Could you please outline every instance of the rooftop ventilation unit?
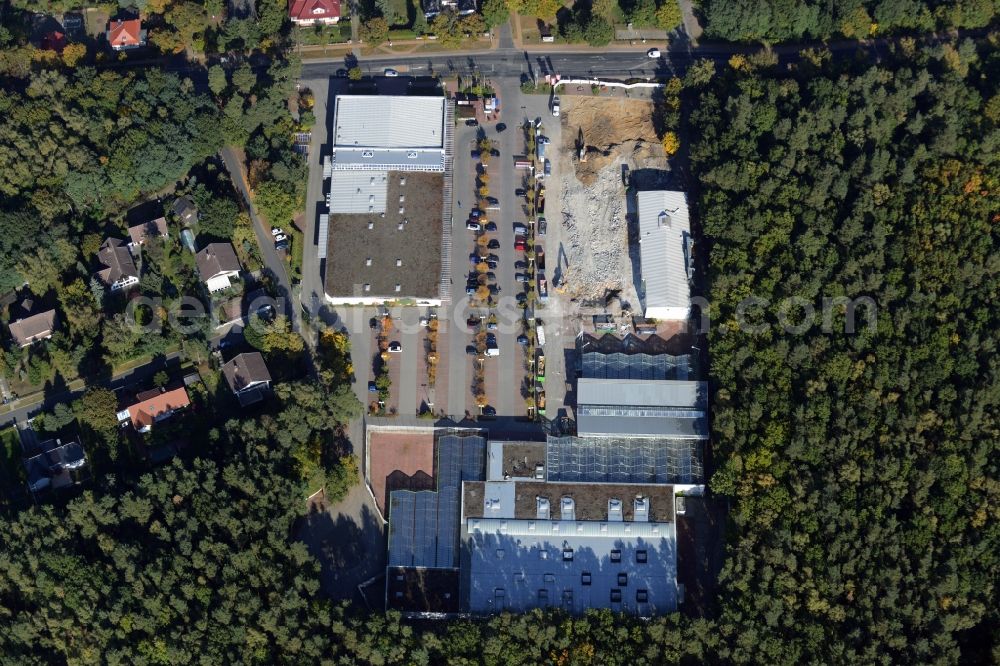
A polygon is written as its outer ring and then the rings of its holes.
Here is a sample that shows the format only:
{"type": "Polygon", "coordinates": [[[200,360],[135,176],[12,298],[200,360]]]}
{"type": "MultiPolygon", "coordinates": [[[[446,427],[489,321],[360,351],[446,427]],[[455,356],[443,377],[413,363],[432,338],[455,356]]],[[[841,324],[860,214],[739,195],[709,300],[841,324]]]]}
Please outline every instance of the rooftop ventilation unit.
{"type": "Polygon", "coordinates": [[[408,151],[407,154],[407,158],[410,159],[415,159],[418,157],[418,153],[415,151],[408,151]]]}
{"type": "Polygon", "coordinates": [[[624,520],[623,513],[623,504],[621,500],[616,498],[613,498],[608,501],[608,520],[611,521],[619,522],[624,520]]]}
{"type": "Polygon", "coordinates": [[[375,176],[371,176],[373,177],[370,177],[370,185],[374,185],[375,183],[375,176]]]}
{"type": "Polygon", "coordinates": [[[634,501],[634,515],[633,520],[636,522],[649,522],[649,499],[638,495],[634,501]]]}
{"type": "Polygon", "coordinates": [[[405,211],[404,207],[402,206],[400,206],[398,210],[398,214],[401,215],[403,215],[405,211]]]}
{"type": "Polygon", "coordinates": [[[406,178],[404,177],[400,177],[399,181],[399,185],[401,186],[405,186],[406,182],[406,178]]]}
{"type": "Polygon", "coordinates": [[[367,227],[370,231],[371,230],[374,228],[374,223],[373,221],[369,221],[367,227]]]}
{"type": "Polygon", "coordinates": [[[396,265],[397,267],[401,267],[402,265],[402,260],[401,258],[397,258],[396,261],[396,265]]]}
{"type": "Polygon", "coordinates": [[[395,286],[395,292],[400,292],[401,290],[401,284],[397,283],[395,286]]]}
{"type": "Polygon", "coordinates": [[[363,286],[365,292],[369,292],[371,290],[371,286],[370,283],[365,283],[363,286]]]}
{"type": "Polygon", "coordinates": [[[399,203],[401,204],[405,202],[405,195],[400,195],[399,198],[399,203]]]}
{"type": "Polygon", "coordinates": [[[370,150],[366,150],[362,152],[362,157],[365,158],[373,158],[374,156],[374,152],[370,150]]]}
{"type": "Polygon", "coordinates": [[[404,229],[405,222],[400,222],[397,227],[398,230],[401,231],[404,229]]]}
{"type": "Polygon", "coordinates": [[[370,257],[366,258],[365,263],[366,266],[371,266],[372,264],[372,259],[373,258],[370,257]]]}
{"type": "Polygon", "coordinates": [[[550,504],[547,497],[536,496],[536,517],[540,520],[548,520],[550,513],[550,504]]]}
{"type": "Polygon", "coordinates": [[[659,213],[658,218],[658,228],[669,228],[671,224],[671,219],[669,215],[665,211],[659,213]]]}
{"type": "Polygon", "coordinates": [[[565,495],[561,500],[561,516],[562,520],[571,521],[575,520],[575,502],[573,498],[565,495]]]}

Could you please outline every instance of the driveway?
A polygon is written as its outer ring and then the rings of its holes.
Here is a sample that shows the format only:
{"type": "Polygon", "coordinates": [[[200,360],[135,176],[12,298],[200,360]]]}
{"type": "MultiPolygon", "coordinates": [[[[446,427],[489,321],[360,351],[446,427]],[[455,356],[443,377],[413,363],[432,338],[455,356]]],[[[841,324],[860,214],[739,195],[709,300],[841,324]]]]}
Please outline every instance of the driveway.
{"type": "MultiPolygon", "coordinates": [[[[275,251],[273,238],[270,231],[270,226],[265,224],[259,216],[251,198],[240,157],[231,147],[226,147],[221,150],[221,155],[234,185],[241,194],[252,221],[265,267],[274,277],[278,286],[278,297],[285,299],[285,313],[290,319],[294,331],[300,331],[300,318],[299,307],[294,296],[286,270],[284,259],[275,251]]],[[[277,226],[291,222],[290,221],[269,221],[277,226]]]]}

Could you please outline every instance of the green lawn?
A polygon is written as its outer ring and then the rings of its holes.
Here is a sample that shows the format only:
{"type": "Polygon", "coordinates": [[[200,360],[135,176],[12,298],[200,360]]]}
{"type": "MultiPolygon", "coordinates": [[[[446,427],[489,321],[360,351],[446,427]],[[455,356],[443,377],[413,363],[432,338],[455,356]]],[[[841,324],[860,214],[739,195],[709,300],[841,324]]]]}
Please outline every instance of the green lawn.
{"type": "Polygon", "coordinates": [[[8,426],[0,430],[0,483],[6,486],[18,485],[23,479],[22,452],[19,435],[15,426],[8,426]]]}

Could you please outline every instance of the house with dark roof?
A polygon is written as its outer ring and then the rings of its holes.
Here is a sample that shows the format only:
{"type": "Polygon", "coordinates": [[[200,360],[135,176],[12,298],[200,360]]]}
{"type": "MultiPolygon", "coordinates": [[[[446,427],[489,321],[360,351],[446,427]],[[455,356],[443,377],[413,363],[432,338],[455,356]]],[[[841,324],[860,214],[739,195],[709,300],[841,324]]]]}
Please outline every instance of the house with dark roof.
{"type": "Polygon", "coordinates": [[[148,238],[160,237],[164,238],[168,237],[167,222],[165,217],[160,217],[153,220],[129,227],[128,230],[130,241],[129,246],[135,247],[143,244],[148,238]]]}
{"type": "Polygon", "coordinates": [[[228,384],[242,406],[247,406],[263,400],[264,395],[270,386],[271,377],[263,358],[259,351],[249,353],[241,353],[222,366],[222,372],[228,384]]]}
{"type": "Polygon", "coordinates": [[[190,400],[185,388],[181,387],[169,391],[158,389],[154,389],[140,393],[136,397],[136,402],[117,413],[117,417],[120,424],[130,423],[139,432],[149,432],[154,424],[168,419],[176,412],[190,406],[190,400]]]}
{"type": "Polygon", "coordinates": [[[10,323],[8,327],[14,342],[20,347],[26,347],[39,340],[51,338],[56,325],[56,311],[52,309],[25,317],[10,323]]]}
{"type": "Polygon", "coordinates": [[[67,487],[78,482],[80,472],[86,465],[86,454],[78,441],[70,441],[64,444],[58,439],[43,441],[32,447],[30,451],[25,451],[24,465],[30,491],[36,493],[46,490],[67,487]]]}
{"type": "Polygon", "coordinates": [[[97,256],[100,263],[106,267],[99,271],[96,276],[100,282],[113,292],[119,291],[139,283],[139,273],[128,247],[122,239],[109,238],[104,241],[99,250],[97,256]]]}
{"type": "Polygon", "coordinates": [[[305,26],[319,24],[329,25],[338,23],[341,13],[340,0],[290,0],[289,7],[289,15],[292,22],[298,25],[305,26]]]}
{"type": "Polygon", "coordinates": [[[141,47],[146,44],[147,31],[142,28],[141,20],[137,19],[123,20],[119,19],[109,21],[106,37],[107,41],[113,50],[119,51],[141,47]]]}
{"type": "Polygon", "coordinates": [[[210,292],[214,293],[232,286],[232,280],[239,278],[241,266],[231,243],[212,243],[196,254],[196,262],[200,276],[210,292]]]}
{"type": "Polygon", "coordinates": [[[190,196],[185,195],[175,199],[171,207],[172,213],[181,221],[184,226],[189,226],[197,222],[199,214],[197,206],[190,196]]]}

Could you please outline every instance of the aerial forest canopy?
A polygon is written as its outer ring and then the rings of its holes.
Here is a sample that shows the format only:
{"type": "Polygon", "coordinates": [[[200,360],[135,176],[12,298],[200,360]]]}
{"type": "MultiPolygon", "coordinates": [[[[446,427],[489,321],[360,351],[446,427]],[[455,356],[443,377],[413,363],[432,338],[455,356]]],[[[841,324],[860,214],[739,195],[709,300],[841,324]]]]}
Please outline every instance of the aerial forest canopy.
{"type": "Polygon", "coordinates": [[[997,4],[992,0],[965,0],[946,2],[926,0],[707,0],[702,5],[706,19],[706,31],[709,37],[734,41],[784,41],[838,37],[862,39],[900,32],[923,32],[953,28],[981,28],[990,24],[997,15],[997,4]]]}
{"type": "Polygon", "coordinates": [[[696,205],[709,251],[714,456],[721,466],[710,482],[714,491],[732,497],[735,526],[724,577],[720,630],[727,636],[727,659],[765,663],[957,663],[961,649],[999,627],[997,576],[1000,571],[1000,469],[1000,212],[997,195],[1000,184],[1000,60],[994,43],[980,51],[968,42],[920,52],[902,46],[886,64],[856,71],[827,62],[817,53],[798,75],[756,71],[742,60],[698,99],[693,109],[691,167],[700,189],[696,205]],[[870,328],[865,308],[857,308],[855,333],[845,332],[846,306],[832,307],[827,331],[822,324],[823,298],[871,299],[877,314],[870,328]]]}
{"type": "MultiPolygon", "coordinates": [[[[708,258],[714,474],[710,489],[729,503],[732,526],[716,606],[708,618],[664,617],[646,622],[598,611],[577,619],[550,612],[410,626],[392,614],[333,606],[320,594],[318,564],[291,536],[302,505],[301,450],[350,416],[347,390],[327,395],[289,387],[278,399],[299,402],[298,413],[235,422],[204,432],[204,451],[225,453],[157,468],[134,483],[108,476],[65,505],[48,504],[0,516],[0,652],[5,663],[214,664],[621,664],[898,664],[999,662],[1000,506],[1000,220],[996,198],[1000,180],[1000,59],[994,42],[966,42],[921,51],[904,41],[878,64],[812,52],[793,71],[770,66],[765,58],[735,58],[709,78],[702,66],[684,93],[692,199],[702,230],[697,249],[708,258]],[[822,326],[823,298],[871,299],[875,327],[859,307],[855,331],[845,331],[846,306],[836,305],[822,326]],[[808,304],[816,309],[814,321],[802,321],[808,304]]],[[[219,147],[221,121],[213,103],[175,77],[153,71],[125,76],[84,70],[72,75],[47,74],[0,94],[0,183],[4,253],[68,244],[72,216],[107,214],[133,195],[163,187],[219,147]]]]}

